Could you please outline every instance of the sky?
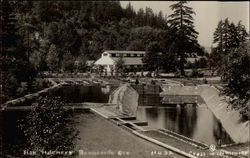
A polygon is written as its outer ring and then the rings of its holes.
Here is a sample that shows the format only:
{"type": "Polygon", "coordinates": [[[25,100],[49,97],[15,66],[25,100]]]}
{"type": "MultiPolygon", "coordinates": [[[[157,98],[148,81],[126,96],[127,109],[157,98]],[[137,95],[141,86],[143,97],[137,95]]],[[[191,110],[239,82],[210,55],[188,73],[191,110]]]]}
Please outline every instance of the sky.
{"type": "MultiPolygon", "coordinates": [[[[195,28],[199,34],[198,41],[202,46],[211,47],[213,39],[213,34],[216,28],[218,23],[221,19],[223,20],[228,17],[229,21],[233,22],[236,24],[241,20],[243,25],[245,25],[247,31],[249,31],[249,2],[245,1],[239,1],[235,2],[231,1],[226,2],[210,1],[190,1],[187,5],[193,8],[196,14],[197,15],[193,15],[195,28]]],[[[169,15],[173,13],[169,6],[176,2],[170,1],[130,1],[130,3],[137,12],[141,8],[150,7],[156,13],[162,11],[164,15],[169,15]]],[[[125,8],[129,2],[129,1],[121,1],[121,6],[125,8]]]]}

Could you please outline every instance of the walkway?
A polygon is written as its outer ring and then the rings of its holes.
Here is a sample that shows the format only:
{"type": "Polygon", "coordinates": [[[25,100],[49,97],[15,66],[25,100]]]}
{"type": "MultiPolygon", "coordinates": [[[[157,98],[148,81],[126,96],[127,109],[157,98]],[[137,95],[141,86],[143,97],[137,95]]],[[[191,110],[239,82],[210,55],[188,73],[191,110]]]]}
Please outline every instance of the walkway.
{"type": "MultiPolygon", "coordinates": [[[[117,158],[115,157],[130,158],[161,158],[165,157],[174,158],[183,158],[180,155],[172,152],[171,151],[140,138],[130,132],[123,129],[111,123],[110,121],[92,113],[88,114],[86,118],[86,112],[77,118],[77,120],[80,124],[78,124],[80,133],[79,134],[80,139],[77,143],[76,148],[77,151],[84,152],[85,156],[86,157],[117,158]],[[156,152],[159,154],[152,154],[156,152]],[[94,154],[101,154],[98,156],[94,154]]],[[[83,157],[82,155],[78,155],[79,158],[83,157]]]]}
{"type": "MultiPolygon", "coordinates": [[[[228,151],[233,151],[237,153],[243,149],[248,149],[246,144],[243,145],[239,148],[234,148],[234,150],[229,150],[233,147],[229,147],[221,149],[216,150],[216,152],[210,152],[209,148],[210,147],[205,144],[203,144],[195,140],[192,140],[186,137],[176,134],[178,133],[172,133],[167,131],[156,129],[154,129],[146,124],[148,123],[138,120],[134,117],[125,116],[120,113],[115,107],[115,105],[105,105],[107,106],[103,106],[93,107],[91,109],[92,111],[109,120],[113,122],[117,125],[125,129],[138,136],[165,148],[172,151],[176,153],[178,153],[186,157],[198,157],[202,155],[209,158],[216,157],[223,157],[224,153],[228,151]]],[[[227,156],[230,157],[247,157],[247,156],[243,154],[239,155],[241,156],[227,156]]]]}

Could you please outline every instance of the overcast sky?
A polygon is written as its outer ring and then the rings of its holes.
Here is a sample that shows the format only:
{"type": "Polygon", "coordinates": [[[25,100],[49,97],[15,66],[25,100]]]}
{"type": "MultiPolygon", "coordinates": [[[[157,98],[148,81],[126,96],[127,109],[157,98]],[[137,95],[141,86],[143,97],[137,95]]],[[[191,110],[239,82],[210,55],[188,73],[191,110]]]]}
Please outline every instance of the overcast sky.
{"type": "MultiPolygon", "coordinates": [[[[245,1],[239,2],[227,2],[207,1],[192,1],[188,3],[188,6],[192,7],[193,9],[196,13],[196,15],[193,15],[195,28],[199,33],[199,35],[198,40],[201,45],[210,47],[212,44],[213,37],[213,33],[219,21],[219,20],[224,19],[228,17],[230,21],[234,22],[236,24],[241,20],[243,25],[245,25],[247,30],[249,31],[249,2],[245,1]]],[[[161,10],[164,14],[170,15],[172,12],[169,6],[175,2],[171,1],[130,1],[130,2],[134,9],[137,11],[141,8],[149,7],[152,8],[155,13],[157,13],[161,10]]],[[[122,7],[126,7],[129,2],[129,1],[121,1],[121,3],[122,7]]]]}

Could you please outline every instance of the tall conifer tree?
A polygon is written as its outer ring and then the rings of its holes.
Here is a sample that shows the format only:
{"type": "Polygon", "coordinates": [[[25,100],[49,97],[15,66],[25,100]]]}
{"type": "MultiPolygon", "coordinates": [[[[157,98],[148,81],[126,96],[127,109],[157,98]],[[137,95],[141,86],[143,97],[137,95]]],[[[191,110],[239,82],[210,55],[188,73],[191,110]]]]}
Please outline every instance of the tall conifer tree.
{"type": "Polygon", "coordinates": [[[1,8],[1,27],[0,34],[2,39],[1,40],[0,49],[1,47],[0,61],[1,65],[0,66],[1,77],[0,84],[2,88],[1,99],[2,103],[7,100],[13,97],[17,97],[17,90],[20,86],[20,82],[30,82],[34,74],[35,73],[31,73],[31,68],[28,63],[28,59],[27,52],[23,44],[23,38],[19,35],[17,25],[17,21],[14,13],[15,9],[19,2],[5,1],[0,2],[1,8]]]}
{"type": "Polygon", "coordinates": [[[169,19],[168,21],[172,35],[172,41],[173,41],[170,47],[170,52],[173,53],[177,54],[177,55],[179,59],[179,68],[182,75],[185,75],[184,69],[184,65],[186,62],[186,58],[192,56],[194,56],[202,52],[199,45],[197,40],[198,34],[198,33],[194,28],[193,18],[192,15],[195,14],[191,7],[186,6],[187,2],[188,1],[180,1],[170,6],[170,7],[173,11],[173,14],[169,15],[169,19]]]}

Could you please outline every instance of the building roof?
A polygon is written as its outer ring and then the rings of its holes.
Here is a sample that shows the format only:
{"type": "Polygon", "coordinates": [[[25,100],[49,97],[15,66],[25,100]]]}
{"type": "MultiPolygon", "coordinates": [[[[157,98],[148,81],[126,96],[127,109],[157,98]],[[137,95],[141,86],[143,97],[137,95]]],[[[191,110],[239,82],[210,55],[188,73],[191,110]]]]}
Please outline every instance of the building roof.
{"type": "MultiPolygon", "coordinates": [[[[142,65],[143,63],[142,62],[142,58],[140,57],[123,57],[124,63],[124,65],[142,65]]],[[[120,57],[110,57],[115,61],[117,61],[119,58],[120,57]]]]}
{"type": "MultiPolygon", "coordinates": [[[[99,59],[94,63],[97,65],[114,65],[115,63],[119,58],[120,57],[103,57],[99,59]]],[[[123,57],[124,63],[124,65],[140,65],[144,64],[142,62],[142,57],[123,57]]]]}
{"type": "Polygon", "coordinates": [[[107,50],[103,52],[110,53],[114,53],[127,54],[145,54],[145,51],[127,51],[113,50],[107,50]]]}
{"type": "Polygon", "coordinates": [[[108,57],[102,57],[97,60],[94,64],[97,65],[114,65],[115,63],[115,62],[112,58],[107,56],[108,57]]]}

